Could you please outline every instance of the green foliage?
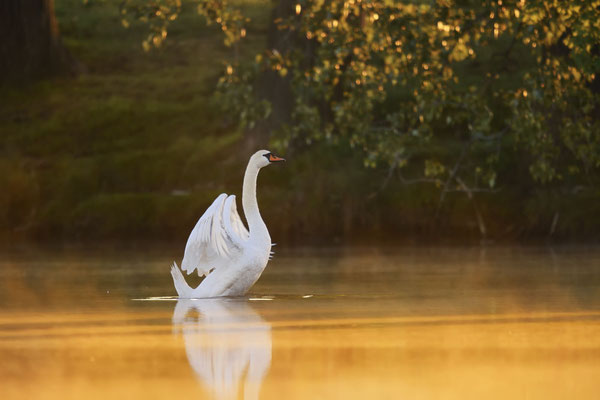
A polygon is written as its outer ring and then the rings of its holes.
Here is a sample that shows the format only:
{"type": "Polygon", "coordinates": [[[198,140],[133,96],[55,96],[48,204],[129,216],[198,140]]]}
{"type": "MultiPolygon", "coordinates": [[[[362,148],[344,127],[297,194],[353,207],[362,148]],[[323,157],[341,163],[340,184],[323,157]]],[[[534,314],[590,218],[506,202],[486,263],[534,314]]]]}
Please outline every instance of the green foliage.
{"type": "Polygon", "coordinates": [[[167,29],[170,22],[176,20],[181,10],[182,4],[181,0],[125,0],[120,4],[121,24],[126,28],[130,27],[132,17],[149,25],[150,32],[142,44],[144,50],[148,51],[153,47],[160,47],[167,36],[167,29]]]}
{"type": "Polygon", "coordinates": [[[429,237],[479,237],[470,194],[476,193],[476,202],[492,238],[546,236],[557,219],[555,235],[583,239],[599,233],[597,92],[592,91],[598,69],[594,41],[597,36],[596,12],[583,3],[573,3],[554,16],[557,5],[549,2],[540,13],[541,2],[514,3],[436,2],[300,2],[300,13],[288,20],[277,21],[289,45],[276,51],[264,48],[272,3],[258,0],[232,0],[228,3],[183,0],[180,7],[170,1],[56,0],[56,10],[63,41],[90,72],[75,79],[58,79],[0,93],[0,232],[49,238],[72,237],[184,239],[196,220],[219,192],[238,193],[248,150],[240,151],[241,136],[237,127],[223,122],[224,114],[250,128],[275,110],[256,90],[261,79],[277,74],[290,85],[294,105],[288,123],[272,134],[270,146],[283,148],[289,163],[261,174],[259,194],[262,213],[276,241],[328,243],[346,239],[371,240],[429,237]],[[172,7],[162,15],[178,15],[175,19],[156,17],[157,6],[172,7]],[[221,21],[207,9],[198,14],[198,5],[220,9],[221,21]],[[222,24],[235,33],[225,47],[222,24]],[[131,6],[144,6],[148,21],[131,6]],[[555,45],[562,34],[571,31],[561,40],[569,51],[555,45]],[[168,39],[162,38],[162,23],[168,23],[168,39]],[[149,33],[161,37],[157,48],[149,33]],[[149,40],[149,52],[139,44],[149,40]],[[558,26],[569,24],[564,32],[558,26]],[[226,114],[215,103],[225,106],[226,114]]]}
{"type": "Polygon", "coordinates": [[[0,230],[13,229],[25,229],[31,222],[37,211],[37,206],[39,199],[39,185],[35,169],[18,159],[12,158],[0,159],[0,186],[2,189],[0,192],[0,230]]]}
{"type": "Polygon", "coordinates": [[[244,26],[249,22],[248,18],[243,16],[240,10],[232,7],[228,1],[224,0],[200,0],[197,9],[199,14],[205,16],[209,24],[214,22],[219,25],[225,37],[224,42],[225,46],[230,46],[246,36],[246,29],[244,26]]]}
{"type": "Polygon", "coordinates": [[[17,89],[5,89],[0,97],[0,232],[51,237],[112,237],[134,233],[140,237],[159,236],[166,239],[178,234],[181,240],[203,210],[230,182],[238,183],[240,176],[227,174],[228,167],[237,170],[237,164],[226,156],[235,148],[240,137],[239,131],[225,127],[211,98],[225,55],[219,33],[205,29],[199,37],[191,27],[205,26],[194,8],[191,13],[182,5],[182,13],[170,27],[169,33],[176,46],[167,42],[154,51],[146,52],[139,45],[148,32],[145,24],[133,21],[129,29],[122,29],[119,1],[109,0],[84,3],[79,0],[61,0],[55,4],[63,39],[78,60],[89,68],[89,72],[74,79],[59,79],[36,83],[17,89]],[[215,171],[216,162],[231,166],[215,171]],[[206,53],[213,55],[207,62],[206,53]]]}
{"type": "MultiPolygon", "coordinates": [[[[600,164],[600,92],[591,88],[600,78],[600,1],[578,1],[566,3],[557,1],[476,1],[406,2],[348,0],[344,1],[298,1],[293,17],[276,21],[282,34],[291,38],[285,51],[268,50],[251,61],[251,66],[228,67],[219,89],[235,93],[244,87],[244,98],[248,99],[248,85],[253,85],[263,71],[274,71],[289,80],[295,104],[288,123],[274,134],[274,143],[281,147],[324,140],[361,149],[366,167],[374,167],[379,161],[397,168],[416,163],[426,166],[418,178],[446,181],[445,190],[483,190],[510,183],[502,178],[509,173],[523,173],[505,162],[516,157],[527,160],[526,168],[533,180],[543,184],[568,184],[597,177],[600,164]]],[[[253,101],[246,101],[248,112],[252,112],[253,101]]]]}
{"type": "Polygon", "coordinates": [[[267,118],[271,111],[271,105],[265,100],[257,99],[254,90],[250,77],[256,75],[256,65],[243,66],[248,70],[234,71],[233,65],[228,65],[226,69],[226,74],[218,80],[217,91],[215,99],[229,114],[236,116],[234,119],[244,128],[252,129],[255,125],[257,121],[267,118]]]}

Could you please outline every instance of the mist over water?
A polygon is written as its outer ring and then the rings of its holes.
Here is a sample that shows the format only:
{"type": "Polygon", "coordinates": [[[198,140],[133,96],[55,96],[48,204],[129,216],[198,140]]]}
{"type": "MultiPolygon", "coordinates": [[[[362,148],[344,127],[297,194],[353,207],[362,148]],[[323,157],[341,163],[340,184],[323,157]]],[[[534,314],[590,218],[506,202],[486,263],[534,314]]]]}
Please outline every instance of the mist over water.
{"type": "MultiPolygon", "coordinates": [[[[4,399],[100,398],[160,398],[180,396],[190,398],[243,399],[313,398],[506,398],[595,398],[600,387],[598,363],[600,348],[600,247],[485,247],[280,249],[250,293],[243,298],[176,301],[169,271],[169,263],[181,256],[179,248],[123,249],[98,246],[94,248],[58,249],[15,248],[0,253],[0,380],[4,399]]],[[[190,285],[198,282],[189,276],[190,285]]]]}

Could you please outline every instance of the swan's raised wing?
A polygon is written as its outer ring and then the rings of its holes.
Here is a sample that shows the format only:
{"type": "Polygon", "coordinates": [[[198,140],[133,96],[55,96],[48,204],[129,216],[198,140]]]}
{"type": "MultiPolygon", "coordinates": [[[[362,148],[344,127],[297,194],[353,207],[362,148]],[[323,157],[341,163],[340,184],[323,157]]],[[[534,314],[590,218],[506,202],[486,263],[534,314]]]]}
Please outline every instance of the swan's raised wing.
{"type": "Polygon", "coordinates": [[[226,224],[226,228],[232,233],[232,236],[241,239],[245,241],[249,239],[249,232],[243,223],[237,211],[236,203],[235,198],[236,200],[235,194],[227,197],[224,207],[224,219],[226,224]]]}
{"type": "Polygon", "coordinates": [[[243,224],[236,208],[235,197],[221,194],[215,200],[198,221],[188,239],[181,268],[189,274],[197,268],[199,276],[207,275],[213,269],[217,269],[227,265],[241,250],[245,242],[249,237],[248,231],[243,224]]]}

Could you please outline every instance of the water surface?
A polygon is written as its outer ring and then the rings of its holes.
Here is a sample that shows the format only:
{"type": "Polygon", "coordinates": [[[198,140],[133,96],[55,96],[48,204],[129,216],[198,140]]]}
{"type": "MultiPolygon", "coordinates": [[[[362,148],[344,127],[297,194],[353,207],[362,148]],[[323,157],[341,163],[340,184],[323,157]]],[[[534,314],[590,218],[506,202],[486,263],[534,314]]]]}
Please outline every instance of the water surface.
{"type": "Polygon", "coordinates": [[[180,249],[154,247],[123,250],[105,247],[40,250],[25,246],[0,252],[0,396],[4,399],[97,399],[116,398],[139,399],[186,398],[209,399],[338,399],[438,399],[525,398],[532,399],[597,398],[600,388],[600,248],[591,247],[384,248],[286,249],[279,252],[246,298],[176,301],[169,272],[169,262],[181,256],[180,249]]]}

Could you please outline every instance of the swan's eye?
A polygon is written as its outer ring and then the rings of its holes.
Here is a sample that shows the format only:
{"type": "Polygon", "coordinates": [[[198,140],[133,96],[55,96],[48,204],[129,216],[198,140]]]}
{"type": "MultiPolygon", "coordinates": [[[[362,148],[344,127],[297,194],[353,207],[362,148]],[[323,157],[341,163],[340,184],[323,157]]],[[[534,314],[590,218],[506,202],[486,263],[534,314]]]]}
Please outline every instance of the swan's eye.
{"type": "Polygon", "coordinates": [[[263,156],[267,158],[267,159],[270,163],[277,162],[281,162],[286,160],[284,159],[274,155],[272,153],[268,153],[263,155],[263,156]]]}

